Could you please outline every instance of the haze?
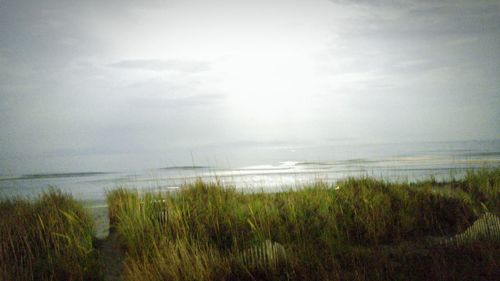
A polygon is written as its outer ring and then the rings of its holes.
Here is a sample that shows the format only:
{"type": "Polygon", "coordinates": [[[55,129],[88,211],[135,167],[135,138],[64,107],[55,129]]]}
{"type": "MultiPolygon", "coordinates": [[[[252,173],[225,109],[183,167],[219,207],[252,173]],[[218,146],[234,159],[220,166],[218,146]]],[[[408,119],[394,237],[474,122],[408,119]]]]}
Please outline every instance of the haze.
{"type": "Polygon", "coordinates": [[[253,147],[285,147],[291,154],[296,147],[330,145],[341,143],[376,143],[499,139],[500,132],[500,1],[389,1],[265,0],[109,1],[40,1],[2,0],[0,4],[0,174],[58,171],[107,171],[142,169],[199,162],[238,164],[242,157],[237,151],[244,146],[247,155],[253,155],[253,147]]]}

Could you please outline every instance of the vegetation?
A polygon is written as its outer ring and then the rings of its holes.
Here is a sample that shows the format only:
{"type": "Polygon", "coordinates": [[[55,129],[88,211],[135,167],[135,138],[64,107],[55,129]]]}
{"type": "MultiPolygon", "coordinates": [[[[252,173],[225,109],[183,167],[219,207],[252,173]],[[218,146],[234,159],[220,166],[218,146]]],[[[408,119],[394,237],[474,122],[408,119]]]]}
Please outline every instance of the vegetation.
{"type": "Polygon", "coordinates": [[[74,200],[68,195],[63,194],[58,191],[52,190],[41,195],[34,201],[18,199],[4,200],[0,202],[0,280],[96,280],[100,279],[96,252],[93,247],[93,223],[81,205],[74,200]]]}
{"type": "MultiPolygon", "coordinates": [[[[391,183],[369,178],[347,179],[334,185],[320,182],[298,189],[274,193],[245,193],[217,182],[207,183],[199,180],[173,193],[149,193],[142,195],[133,190],[121,189],[110,191],[107,195],[108,207],[113,239],[117,237],[126,255],[122,276],[124,280],[319,280],[496,280],[499,274],[500,246],[500,169],[485,170],[468,173],[464,179],[441,182],[433,180],[414,183],[391,183]]],[[[92,221],[81,205],[69,196],[52,190],[34,200],[6,199],[0,202],[0,280],[104,280],[105,259],[100,259],[96,248],[92,221]]]]}
{"type": "Polygon", "coordinates": [[[136,192],[124,189],[108,192],[108,201],[110,220],[128,254],[123,275],[124,280],[472,280],[493,280],[498,271],[500,252],[499,239],[475,239],[474,237],[499,237],[497,219],[500,209],[500,169],[469,172],[465,179],[442,183],[433,180],[411,184],[391,183],[368,178],[348,179],[335,185],[319,182],[301,189],[274,193],[262,193],[246,194],[218,183],[206,183],[199,180],[182,188],[179,192],[166,194],[148,194],[141,196],[136,192]],[[489,222],[472,224],[482,216],[489,222]],[[477,234],[485,229],[489,235],[477,234]]]}

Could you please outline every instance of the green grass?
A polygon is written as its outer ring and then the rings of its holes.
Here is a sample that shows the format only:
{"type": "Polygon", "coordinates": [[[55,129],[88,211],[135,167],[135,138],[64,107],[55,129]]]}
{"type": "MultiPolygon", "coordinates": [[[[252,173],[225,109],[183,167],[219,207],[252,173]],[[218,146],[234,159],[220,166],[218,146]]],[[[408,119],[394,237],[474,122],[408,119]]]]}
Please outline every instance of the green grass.
{"type": "MultiPolygon", "coordinates": [[[[219,183],[198,181],[184,186],[174,193],[149,193],[141,195],[136,191],[121,188],[108,192],[107,199],[111,230],[117,235],[126,255],[122,277],[126,280],[219,280],[469,280],[495,280],[499,273],[500,247],[500,168],[467,173],[464,179],[441,182],[432,179],[415,183],[393,183],[367,178],[349,178],[335,185],[319,182],[298,189],[273,193],[245,193],[219,183]]],[[[70,196],[51,190],[34,200],[8,199],[0,201],[0,280],[103,280],[103,264],[95,247],[93,223],[83,207],[70,196]]]]}
{"type": "Polygon", "coordinates": [[[426,280],[433,279],[450,280],[487,279],[492,277],[498,265],[496,261],[500,254],[498,240],[484,241],[449,245],[440,242],[465,231],[485,212],[499,215],[500,169],[469,172],[464,180],[441,183],[432,180],[410,184],[397,184],[366,178],[345,180],[336,186],[321,182],[297,190],[274,193],[262,193],[246,194],[219,183],[207,183],[199,180],[171,194],[147,194],[141,197],[134,191],[119,189],[108,193],[110,219],[128,254],[125,264],[124,280],[426,280]]]}
{"type": "Polygon", "coordinates": [[[83,207],[69,196],[54,190],[41,194],[35,201],[19,199],[4,200],[0,202],[0,280],[100,280],[96,253],[93,247],[93,223],[83,207]]]}

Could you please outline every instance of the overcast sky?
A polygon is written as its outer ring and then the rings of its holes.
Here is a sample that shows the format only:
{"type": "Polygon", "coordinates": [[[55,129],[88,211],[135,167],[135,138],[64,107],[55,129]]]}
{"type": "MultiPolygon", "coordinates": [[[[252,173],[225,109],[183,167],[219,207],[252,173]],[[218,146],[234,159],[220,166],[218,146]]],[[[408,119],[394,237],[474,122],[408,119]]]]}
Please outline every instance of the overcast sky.
{"type": "Polygon", "coordinates": [[[500,139],[500,1],[294,0],[156,0],[132,1],[0,0],[0,174],[50,170],[110,170],[130,168],[164,166],[169,163],[184,164],[198,148],[214,152],[212,161],[217,161],[217,151],[223,148],[258,145],[316,145],[343,141],[365,143],[486,139],[500,139]]]}

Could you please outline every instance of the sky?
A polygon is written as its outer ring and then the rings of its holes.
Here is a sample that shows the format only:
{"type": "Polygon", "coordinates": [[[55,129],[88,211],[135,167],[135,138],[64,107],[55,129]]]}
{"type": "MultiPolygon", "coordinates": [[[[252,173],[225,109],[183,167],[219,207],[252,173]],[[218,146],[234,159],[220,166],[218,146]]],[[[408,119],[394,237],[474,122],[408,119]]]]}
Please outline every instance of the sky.
{"type": "Polygon", "coordinates": [[[246,154],[265,157],[265,152],[254,154],[253,147],[284,147],[293,152],[294,147],[330,145],[341,143],[379,143],[500,139],[500,1],[447,0],[443,1],[375,0],[146,0],[142,1],[94,0],[77,1],[55,0],[0,0],[0,174],[64,171],[126,170],[188,164],[197,161],[238,163],[243,156],[234,151],[244,149],[246,154]]]}

